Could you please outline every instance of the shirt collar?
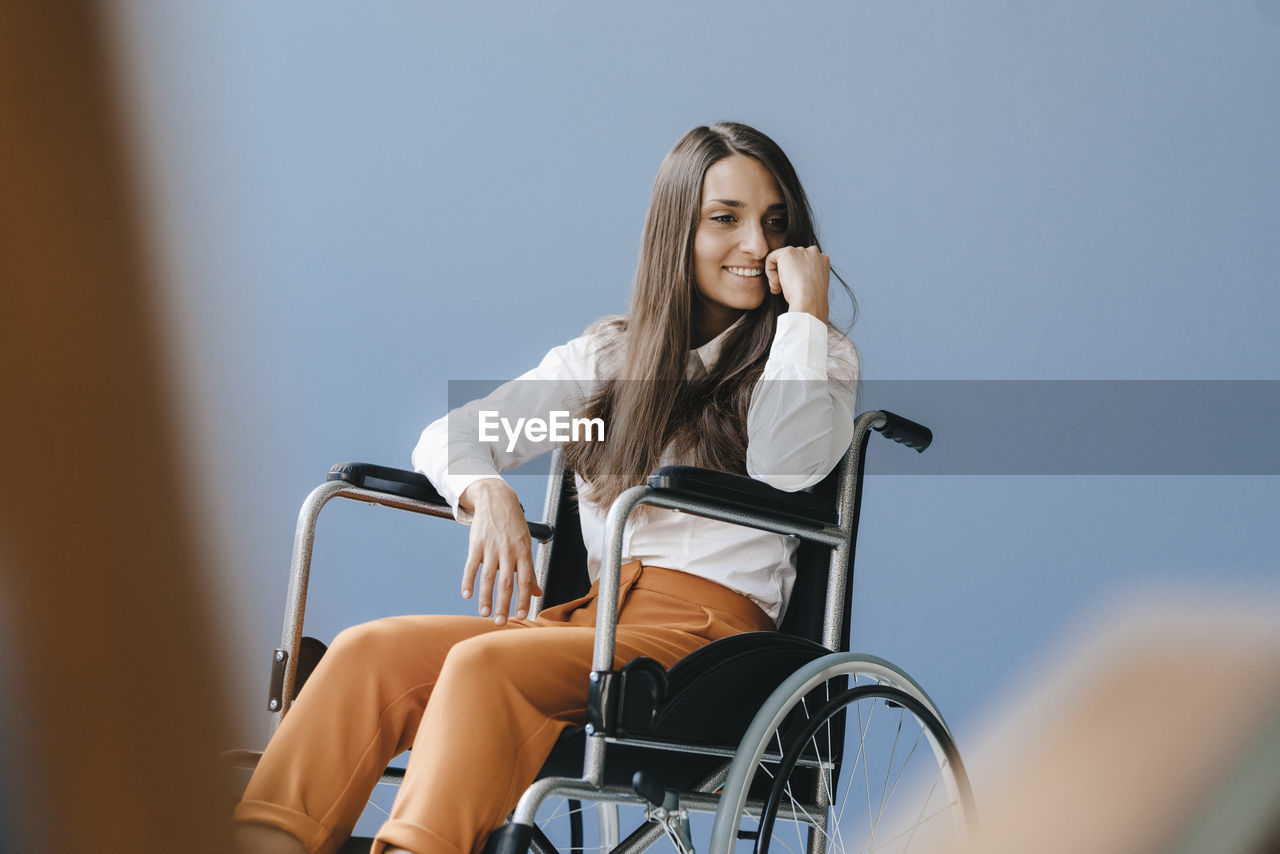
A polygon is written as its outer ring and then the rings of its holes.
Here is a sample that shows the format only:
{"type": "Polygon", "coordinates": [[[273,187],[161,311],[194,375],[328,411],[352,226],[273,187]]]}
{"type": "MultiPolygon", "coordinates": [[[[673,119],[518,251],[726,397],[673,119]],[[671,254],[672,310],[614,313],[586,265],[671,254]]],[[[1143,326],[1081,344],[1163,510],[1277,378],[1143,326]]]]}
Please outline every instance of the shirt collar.
{"type": "Polygon", "coordinates": [[[746,317],[745,312],[732,324],[714,338],[697,348],[691,349],[686,367],[686,379],[693,379],[706,375],[715,365],[729,333],[742,324],[746,317]]]}

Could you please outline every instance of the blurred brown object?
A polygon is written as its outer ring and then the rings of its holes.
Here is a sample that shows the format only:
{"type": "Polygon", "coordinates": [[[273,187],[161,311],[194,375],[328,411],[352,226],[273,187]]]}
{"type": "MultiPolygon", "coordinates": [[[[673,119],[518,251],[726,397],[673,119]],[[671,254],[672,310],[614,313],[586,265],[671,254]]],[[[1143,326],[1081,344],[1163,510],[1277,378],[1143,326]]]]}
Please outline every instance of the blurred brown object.
{"type": "Polygon", "coordinates": [[[1039,683],[1011,705],[968,758],[978,803],[979,832],[962,851],[988,854],[1069,852],[1255,854],[1280,851],[1280,603],[1226,602],[1208,596],[1192,600],[1136,605],[1107,617],[1040,672],[1039,683]]]}
{"type": "Polygon", "coordinates": [[[105,10],[92,2],[5,3],[0,10],[0,315],[0,363],[5,487],[0,492],[0,589],[5,601],[6,720],[19,726],[0,735],[17,757],[6,787],[20,801],[1,804],[0,831],[25,828],[26,850],[91,852],[226,851],[216,753],[225,744],[220,669],[215,660],[202,567],[192,548],[162,356],[150,298],[150,280],[105,35],[105,10]]]}

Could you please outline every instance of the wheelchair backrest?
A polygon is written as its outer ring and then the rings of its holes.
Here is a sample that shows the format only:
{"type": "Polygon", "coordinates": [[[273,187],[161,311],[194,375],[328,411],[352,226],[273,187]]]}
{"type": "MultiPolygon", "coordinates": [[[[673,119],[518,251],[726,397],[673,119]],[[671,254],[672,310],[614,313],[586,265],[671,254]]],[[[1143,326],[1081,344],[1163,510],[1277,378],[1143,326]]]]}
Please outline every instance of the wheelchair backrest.
{"type": "MultiPolygon", "coordinates": [[[[542,607],[554,605],[585,595],[590,586],[587,570],[587,557],[580,526],[574,475],[557,451],[553,457],[544,519],[555,528],[555,536],[547,546],[548,554],[539,554],[539,560],[547,562],[542,607]]],[[[779,630],[822,645],[829,583],[832,568],[832,548],[803,539],[798,548],[796,581],[779,630]]],[[[856,535],[861,492],[861,465],[850,466],[845,459],[820,483],[809,490],[835,503],[841,491],[842,477],[856,480],[850,534],[849,582],[852,575],[852,550],[856,535]]],[[[848,650],[852,583],[845,583],[840,611],[843,615],[839,649],[848,650]]],[[[865,454],[865,442],[848,452],[865,454]]]]}
{"type": "Polygon", "coordinates": [[[544,586],[543,607],[560,604],[585,595],[590,586],[587,568],[587,554],[583,541],[578,511],[575,479],[572,471],[564,466],[560,452],[556,451],[553,458],[544,519],[555,528],[555,536],[546,547],[550,549],[549,565],[544,586]]]}

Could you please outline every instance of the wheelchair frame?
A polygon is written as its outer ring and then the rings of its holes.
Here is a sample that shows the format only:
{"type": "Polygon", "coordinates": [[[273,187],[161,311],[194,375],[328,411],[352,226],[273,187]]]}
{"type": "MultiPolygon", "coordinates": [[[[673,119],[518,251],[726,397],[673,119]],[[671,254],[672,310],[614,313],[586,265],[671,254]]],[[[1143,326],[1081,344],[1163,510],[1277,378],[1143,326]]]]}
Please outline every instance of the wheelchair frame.
{"type": "MultiPolygon", "coordinates": [[[[871,429],[922,453],[932,439],[929,429],[887,411],[872,411],[857,416],[852,444],[838,465],[835,521],[751,509],[738,502],[657,487],[658,478],[625,491],[608,510],[599,580],[597,622],[590,678],[592,697],[581,778],[543,777],[524,792],[508,822],[490,838],[490,851],[518,854],[531,846],[542,854],[554,854],[556,849],[534,827],[538,808],[550,797],[650,806],[650,820],[613,849],[614,854],[641,851],[665,832],[682,847],[681,832],[687,842],[687,811],[715,812],[710,854],[727,854],[733,849],[741,815],[764,811],[766,804],[749,797],[755,771],[762,761],[778,762],[781,750],[770,752],[768,745],[791,710],[819,685],[862,676],[900,700],[893,707],[910,704],[919,720],[932,716],[924,728],[962,823],[973,823],[974,807],[967,777],[941,714],[923,689],[907,673],[879,658],[840,651],[846,625],[866,444],[871,429]],[[659,742],[609,733],[605,710],[611,695],[624,526],[632,512],[642,504],[660,507],[815,542],[831,549],[821,644],[830,651],[794,673],[768,698],[735,752],[704,745],[659,742]],[[605,758],[608,744],[719,756],[726,761],[691,789],[668,795],[664,804],[629,787],[605,784],[605,758]]],[[[330,499],[340,497],[453,520],[453,514],[422,475],[363,464],[335,465],[329,480],[312,491],[301,508],[296,529],[281,646],[274,651],[268,707],[273,734],[294,697],[315,529],[320,511],[330,499]]],[[[531,536],[539,542],[534,568],[540,585],[546,591],[558,508],[565,479],[563,459],[555,452],[543,523],[529,522],[531,536]]],[[[814,803],[773,809],[780,815],[816,824],[806,805],[825,812],[830,806],[830,784],[818,785],[814,803]]],[[[737,477],[754,493],[788,495],[749,478],[737,477]]],[[[824,834],[810,830],[808,854],[824,854],[824,834]]],[[[388,768],[380,781],[396,784],[404,772],[388,768]]],[[[796,761],[828,771],[838,757],[825,764],[801,757],[796,761]]],[[[529,616],[535,616],[543,602],[535,598],[529,616]]]]}

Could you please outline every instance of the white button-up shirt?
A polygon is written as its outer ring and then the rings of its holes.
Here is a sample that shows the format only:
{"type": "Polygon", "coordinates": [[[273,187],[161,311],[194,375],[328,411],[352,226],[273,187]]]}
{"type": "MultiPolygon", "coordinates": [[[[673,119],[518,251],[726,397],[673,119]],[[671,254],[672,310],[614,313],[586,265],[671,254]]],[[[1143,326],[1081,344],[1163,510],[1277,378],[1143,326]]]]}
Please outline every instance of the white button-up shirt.
{"type": "MultiPolygon", "coordinates": [[[[748,408],[746,470],[750,476],[782,490],[796,491],[819,483],[836,465],[852,441],[859,364],[856,350],[846,337],[808,313],[788,312],[779,317],[772,347],[748,408]]],[[[537,367],[480,399],[454,410],[426,427],[412,455],[413,468],[428,477],[464,524],[471,519],[458,505],[459,495],[476,480],[496,476],[553,449],[558,439],[555,412],[576,413],[602,376],[602,355],[609,333],[599,327],[549,352],[537,367]],[[550,429],[527,429],[530,419],[541,419],[550,429]]],[[[632,514],[623,535],[623,558],[700,575],[748,596],[778,623],[784,611],[794,581],[796,541],[784,536],[645,505],[632,514]]],[[[582,500],[579,509],[590,578],[596,579],[603,554],[605,509],[582,500]]],[[[693,379],[714,366],[730,329],[690,353],[685,375],[693,379]]],[[[588,494],[582,479],[577,479],[579,495],[588,494]]],[[[568,432],[561,417],[560,436],[568,432]]]]}

